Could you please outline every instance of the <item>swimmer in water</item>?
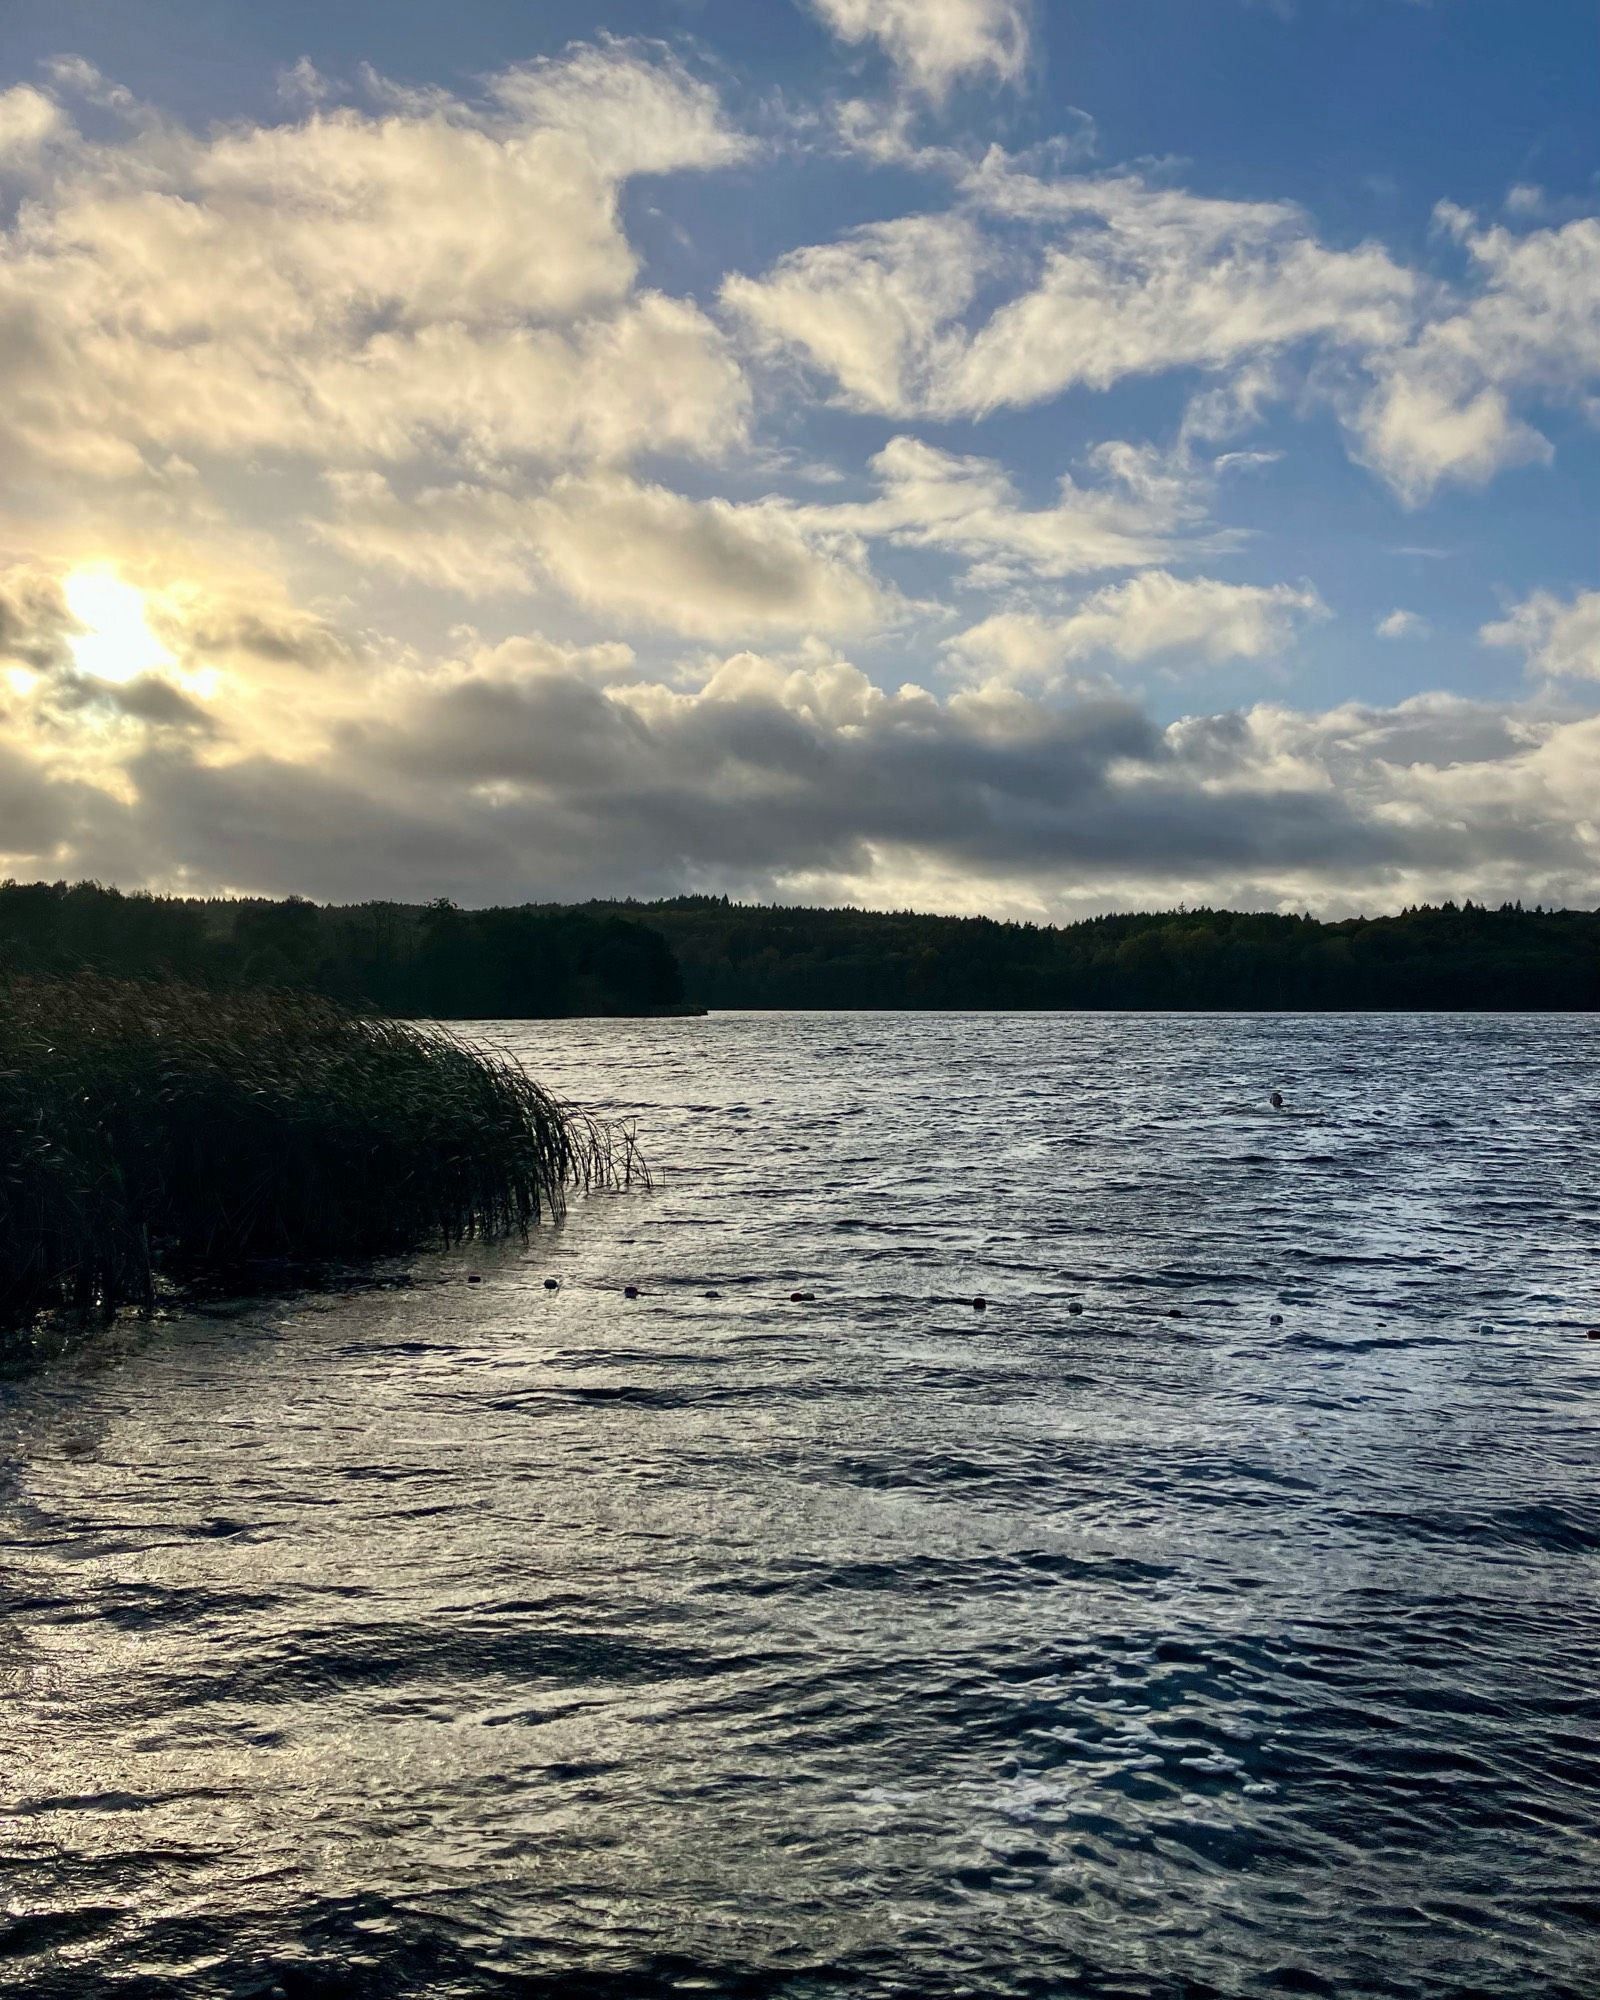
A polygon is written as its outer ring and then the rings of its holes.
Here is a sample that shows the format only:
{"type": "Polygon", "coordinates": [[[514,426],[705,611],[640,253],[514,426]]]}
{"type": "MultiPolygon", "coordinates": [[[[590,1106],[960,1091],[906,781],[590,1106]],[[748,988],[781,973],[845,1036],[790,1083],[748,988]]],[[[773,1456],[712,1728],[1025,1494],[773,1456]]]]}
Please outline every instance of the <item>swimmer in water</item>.
{"type": "Polygon", "coordinates": [[[1281,1111],[1285,1109],[1285,1101],[1282,1092],[1275,1089],[1270,1096],[1269,1102],[1274,1110],[1281,1111]]]}

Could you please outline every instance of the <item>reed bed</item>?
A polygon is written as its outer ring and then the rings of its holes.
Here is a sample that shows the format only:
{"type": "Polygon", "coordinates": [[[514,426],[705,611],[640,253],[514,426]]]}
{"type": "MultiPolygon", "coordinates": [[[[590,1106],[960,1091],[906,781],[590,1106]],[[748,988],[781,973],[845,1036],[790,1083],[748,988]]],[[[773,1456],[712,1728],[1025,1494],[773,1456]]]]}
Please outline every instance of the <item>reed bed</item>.
{"type": "Polygon", "coordinates": [[[649,1183],[631,1131],[562,1105],[509,1058],[468,1048],[443,1031],[359,1017],[316,997],[267,991],[222,991],[81,977],[65,980],[14,977],[0,984],[0,1324],[16,1326],[49,1309],[108,1314],[124,1306],[151,1307],[163,1285],[209,1281],[271,1263],[340,1263],[522,1232],[563,1212],[568,1192],[649,1183]]]}

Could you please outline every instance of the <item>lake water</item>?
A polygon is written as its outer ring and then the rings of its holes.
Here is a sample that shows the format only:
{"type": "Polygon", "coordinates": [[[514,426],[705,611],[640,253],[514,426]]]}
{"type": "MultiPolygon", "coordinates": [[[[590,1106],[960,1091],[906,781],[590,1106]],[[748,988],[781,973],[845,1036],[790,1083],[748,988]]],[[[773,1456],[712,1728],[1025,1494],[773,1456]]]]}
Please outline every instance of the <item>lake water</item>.
{"type": "Polygon", "coordinates": [[[660,1189],[587,1201],[528,1246],[413,1262],[410,1283],[124,1328],[0,1390],[0,1992],[68,1996],[702,1995],[1593,1996],[1600,1988],[1600,1350],[1600,1021],[1573,1018],[793,1017],[487,1028],[566,1095],[637,1119],[660,1189]]]}

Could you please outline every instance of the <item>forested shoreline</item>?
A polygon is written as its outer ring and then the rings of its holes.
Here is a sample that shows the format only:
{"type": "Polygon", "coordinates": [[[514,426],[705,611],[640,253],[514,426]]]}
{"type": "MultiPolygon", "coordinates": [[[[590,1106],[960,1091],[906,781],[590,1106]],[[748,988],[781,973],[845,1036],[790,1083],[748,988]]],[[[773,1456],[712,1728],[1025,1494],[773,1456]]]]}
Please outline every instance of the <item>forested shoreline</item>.
{"type": "Polygon", "coordinates": [[[444,901],[418,906],[377,903],[348,908],[320,906],[304,899],[190,899],[127,894],[92,883],[20,884],[0,883],[0,971],[62,978],[85,971],[120,979],[174,979],[211,990],[266,989],[312,992],[357,1009],[399,1018],[443,1020],[667,1015],[689,1012],[677,959],[661,933],[631,914],[531,908],[464,910],[444,901]]]}
{"type": "Polygon", "coordinates": [[[1323,922],[1309,917],[1202,909],[1104,916],[1057,928],[973,918],[743,906],[712,898],[683,898],[664,903],[584,906],[594,912],[631,910],[663,934],[676,954],[690,999],[709,1008],[1295,1011],[1524,1010],[1588,1011],[1600,1008],[1600,913],[1443,905],[1382,917],[1323,922]]]}
{"type": "Polygon", "coordinates": [[[1600,913],[1450,904],[1327,923],[1303,916],[1199,910],[1106,916],[1060,927],[917,914],[736,904],[723,896],[463,910],[450,903],[320,906],[302,899],[201,900],[125,894],[95,884],[0,884],[0,971],[57,977],[86,972],[131,979],[181,979],[210,989],[267,988],[313,991],[358,1008],[405,1018],[550,1018],[575,1015],[663,1015],[708,1009],[846,1009],[1490,1011],[1600,1009],[1600,913]]]}

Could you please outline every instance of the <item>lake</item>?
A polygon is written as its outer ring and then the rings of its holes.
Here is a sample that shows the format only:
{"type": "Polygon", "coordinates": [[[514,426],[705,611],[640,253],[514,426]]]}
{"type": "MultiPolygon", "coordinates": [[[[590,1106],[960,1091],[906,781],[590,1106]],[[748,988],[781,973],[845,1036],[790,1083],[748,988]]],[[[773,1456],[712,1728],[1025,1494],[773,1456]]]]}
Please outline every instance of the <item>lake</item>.
{"type": "Polygon", "coordinates": [[[413,1260],[382,1284],[124,1325],[0,1388],[0,1992],[59,1996],[941,1996],[1594,1995],[1600,1975],[1600,1340],[1600,1021],[1589,1017],[718,1016],[702,1020],[476,1026],[566,1096],[637,1121],[657,1191],[592,1197],[529,1244],[413,1260]]]}

